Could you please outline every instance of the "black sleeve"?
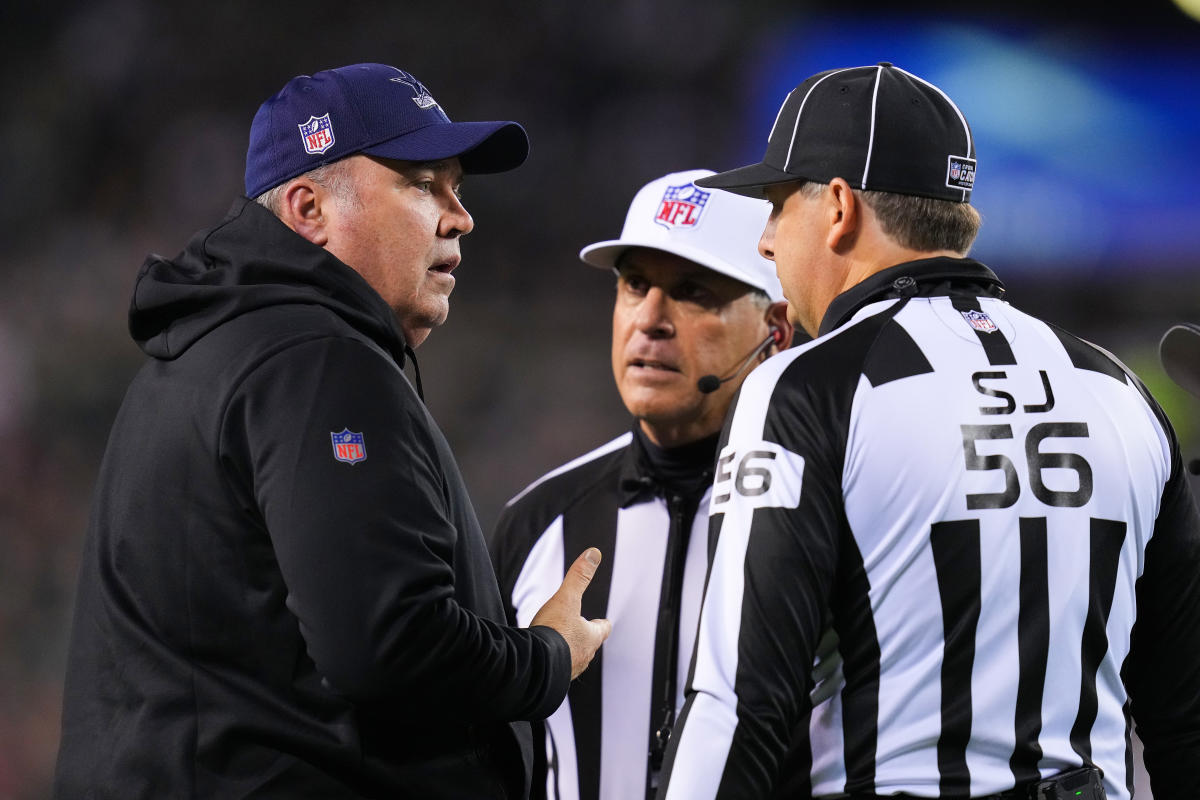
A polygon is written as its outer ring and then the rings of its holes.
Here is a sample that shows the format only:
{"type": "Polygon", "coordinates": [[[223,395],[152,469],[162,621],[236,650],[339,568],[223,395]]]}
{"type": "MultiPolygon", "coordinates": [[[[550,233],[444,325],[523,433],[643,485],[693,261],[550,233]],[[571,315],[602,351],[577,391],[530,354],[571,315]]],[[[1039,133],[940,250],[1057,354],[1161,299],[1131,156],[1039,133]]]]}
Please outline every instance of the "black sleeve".
{"type": "Polygon", "coordinates": [[[1156,797],[1200,797],[1200,691],[1200,517],[1176,452],[1171,477],[1166,486],[1153,534],[1146,548],[1144,571],[1137,584],[1137,619],[1131,634],[1131,649],[1123,673],[1131,701],[1131,710],[1144,746],[1144,758],[1153,792],[1156,797]]]}
{"type": "MultiPolygon", "coordinates": [[[[499,624],[459,605],[455,580],[462,509],[452,509],[458,487],[450,484],[430,419],[395,363],[356,340],[330,338],[291,347],[272,357],[245,380],[225,416],[226,453],[243,453],[255,498],[267,526],[288,592],[286,605],[296,617],[311,658],[332,688],[355,702],[394,702],[408,708],[434,709],[452,718],[510,720],[539,718],[552,712],[565,697],[570,675],[570,654],[563,637],[548,628],[518,629],[499,624]],[[352,463],[335,459],[331,434],[345,430],[364,435],[365,459],[352,463]]],[[[486,555],[479,553],[480,569],[490,572],[486,555]]]]}
{"type": "Polygon", "coordinates": [[[528,528],[528,518],[517,513],[512,505],[507,505],[502,511],[495,527],[491,532],[488,539],[488,547],[499,585],[502,599],[509,624],[517,625],[516,612],[513,602],[513,593],[517,579],[528,555],[529,547],[534,539],[526,532],[528,528]]]}

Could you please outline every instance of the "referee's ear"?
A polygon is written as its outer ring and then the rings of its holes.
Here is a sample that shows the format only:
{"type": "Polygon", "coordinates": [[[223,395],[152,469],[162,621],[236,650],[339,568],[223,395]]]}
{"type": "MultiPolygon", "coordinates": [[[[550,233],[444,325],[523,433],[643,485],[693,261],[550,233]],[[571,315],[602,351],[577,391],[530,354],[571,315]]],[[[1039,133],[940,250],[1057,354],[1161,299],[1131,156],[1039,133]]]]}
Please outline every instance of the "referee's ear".
{"type": "Polygon", "coordinates": [[[833,252],[843,254],[854,246],[862,219],[860,201],[847,181],[841,178],[833,178],[822,195],[822,201],[825,205],[822,210],[828,223],[826,245],[833,252]]]}
{"type": "Polygon", "coordinates": [[[775,341],[768,350],[768,354],[785,350],[791,346],[793,340],[795,329],[788,317],[788,305],[786,301],[778,301],[770,305],[765,312],[765,319],[768,326],[775,331],[775,341]]]}

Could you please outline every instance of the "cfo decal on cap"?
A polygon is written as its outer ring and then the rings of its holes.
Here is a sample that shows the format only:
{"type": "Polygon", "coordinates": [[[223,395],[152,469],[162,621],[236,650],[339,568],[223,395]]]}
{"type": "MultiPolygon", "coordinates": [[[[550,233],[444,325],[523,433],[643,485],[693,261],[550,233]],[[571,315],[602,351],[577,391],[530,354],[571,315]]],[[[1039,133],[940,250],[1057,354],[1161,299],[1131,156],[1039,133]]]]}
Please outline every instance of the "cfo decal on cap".
{"type": "Polygon", "coordinates": [[[973,189],[976,165],[976,160],[962,156],[948,156],[948,176],[946,185],[951,188],[969,190],[973,189]]]}
{"type": "Polygon", "coordinates": [[[691,183],[667,187],[658,208],[654,222],[667,228],[680,227],[694,227],[698,225],[711,193],[703,190],[691,183]]]}
{"type": "Polygon", "coordinates": [[[306,152],[313,155],[323,153],[334,145],[335,141],[329,113],[319,117],[310,117],[307,122],[298,125],[306,152]]]}

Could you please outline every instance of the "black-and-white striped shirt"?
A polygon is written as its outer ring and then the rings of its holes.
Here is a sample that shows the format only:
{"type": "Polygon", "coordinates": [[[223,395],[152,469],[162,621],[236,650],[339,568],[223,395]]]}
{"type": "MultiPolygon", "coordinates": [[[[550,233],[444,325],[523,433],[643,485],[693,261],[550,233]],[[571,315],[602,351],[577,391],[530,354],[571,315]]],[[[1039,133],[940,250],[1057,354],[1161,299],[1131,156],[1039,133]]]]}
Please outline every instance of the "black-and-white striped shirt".
{"type": "MultiPolygon", "coordinates": [[[[546,722],[546,756],[535,765],[535,784],[544,773],[546,797],[567,800],[624,800],[652,796],[675,717],[683,701],[683,688],[691,656],[707,564],[708,501],[717,436],[684,447],[675,464],[661,463],[662,455],[635,430],[547,474],[507,503],[489,543],[503,595],[513,622],[524,627],[559,586],[567,568],[587,546],[599,547],[604,557],[583,599],[582,613],[586,618],[608,617],[614,629],[586,672],[573,682],[567,699],[546,722]]],[[[534,797],[541,797],[541,784],[534,786],[534,797]]]]}
{"type": "Polygon", "coordinates": [[[784,796],[903,793],[923,797],[967,797],[999,792],[1088,763],[1101,767],[1110,799],[1130,797],[1130,714],[1138,723],[1156,796],[1196,797],[1200,752],[1200,527],[1170,425],[1143,387],[1111,355],[1008,305],[991,270],[967,259],[927,259],[887,269],[834,300],[818,340],[770,358],[746,379],[726,428],[714,480],[713,523],[718,539],[705,596],[687,702],[668,755],[666,800],[784,796]]]}

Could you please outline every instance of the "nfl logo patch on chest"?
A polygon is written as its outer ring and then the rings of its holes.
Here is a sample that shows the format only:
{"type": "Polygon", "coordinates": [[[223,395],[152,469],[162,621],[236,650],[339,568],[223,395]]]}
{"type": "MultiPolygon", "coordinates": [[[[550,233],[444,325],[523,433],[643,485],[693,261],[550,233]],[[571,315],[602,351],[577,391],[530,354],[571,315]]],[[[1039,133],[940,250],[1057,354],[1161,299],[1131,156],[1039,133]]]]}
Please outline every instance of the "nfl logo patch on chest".
{"type": "Polygon", "coordinates": [[[319,117],[310,117],[307,122],[298,125],[306,153],[316,155],[321,154],[331,148],[335,142],[329,113],[319,117]]]}
{"type": "Polygon", "coordinates": [[[352,464],[365,460],[366,456],[365,447],[365,438],[363,433],[349,431],[347,427],[341,432],[331,433],[333,453],[336,460],[352,464]]]}
{"type": "Polygon", "coordinates": [[[659,205],[655,219],[656,223],[668,228],[681,228],[696,227],[699,223],[711,193],[690,184],[679,186],[672,186],[667,188],[659,205]]]}

